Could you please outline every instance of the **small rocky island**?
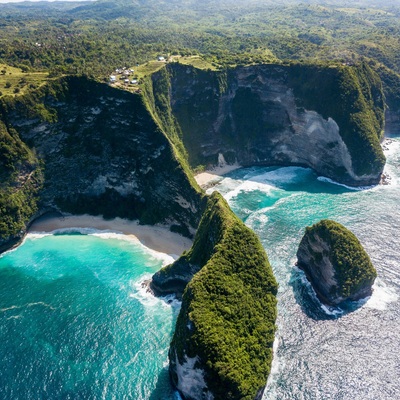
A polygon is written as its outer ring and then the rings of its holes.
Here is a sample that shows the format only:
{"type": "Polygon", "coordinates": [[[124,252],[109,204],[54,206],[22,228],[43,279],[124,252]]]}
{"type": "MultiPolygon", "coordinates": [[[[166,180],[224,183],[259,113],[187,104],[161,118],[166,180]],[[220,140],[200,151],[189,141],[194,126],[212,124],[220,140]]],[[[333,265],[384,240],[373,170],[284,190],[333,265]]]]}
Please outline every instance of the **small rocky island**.
{"type": "Polygon", "coordinates": [[[368,255],[355,235],[341,224],[331,220],[322,220],[312,226],[307,228],[297,251],[298,266],[304,270],[320,300],[324,303],[335,306],[347,300],[355,301],[370,296],[372,292],[372,286],[377,275],[376,271],[368,255]]]}

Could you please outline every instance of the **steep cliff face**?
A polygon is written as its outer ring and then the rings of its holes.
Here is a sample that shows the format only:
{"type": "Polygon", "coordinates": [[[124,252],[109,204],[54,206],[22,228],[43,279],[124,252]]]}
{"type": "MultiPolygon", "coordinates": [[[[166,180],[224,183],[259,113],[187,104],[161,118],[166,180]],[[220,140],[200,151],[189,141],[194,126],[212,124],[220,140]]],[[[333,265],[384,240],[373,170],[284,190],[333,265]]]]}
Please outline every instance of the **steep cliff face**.
{"type": "Polygon", "coordinates": [[[261,399],[272,361],[272,348],[275,330],[277,285],[266,255],[256,235],[250,230],[234,215],[221,195],[214,193],[209,199],[198,230],[192,249],[177,262],[165,269],[164,275],[176,275],[175,269],[179,263],[189,265],[186,282],[190,280],[183,294],[182,305],[169,353],[171,378],[185,399],[207,399],[244,400],[261,399]],[[191,279],[190,266],[195,265],[200,271],[191,279]]]}
{"type": "MultiPolygon", "coordinates": [[[[169,86],[165,85],[164,95],[169,97],[172,110],[182,132],[182,140],[189,156],[191,166],[216,165],[220,153],[228,163],[237,161],[240,165],[297,165],[308,166],[320,174],[350,185],[378,184],[385,160],[379,142],[383,131],[384,115],[384,103],[380,79],[366,64],[357,67],[341,66],[332,67],[311,65],[264,65],[241,67],[223,72],[201,71],[188,66],[173,64],[168,66],[169,86]]],[[[165,78],[165,70],[152,76],[155,83],[165,78]]]]}
{"type": "Polygon", "coordinates": [[[298,264],[305,272],[321,301],[331,305],[337,305],[347,300],[358,300],[370,296],[372,292],[371,288],[376,277],[376,271],[371,262],[369,257],[354,234],[338,223],[330,220],[323,220],[307,229],[301,241],[297,254],[298,264]]]}
{"type": "MultiPolygon", "coordinates": [[[[227,230],[232,223],[237,221],[232,218],[232,212],[226,205],[222,206],[218,203],[223,203],[219,197],[214,206],[211,206],[212,202],[210,199],[205,211],[202,216],[195,238],[193,245],[189,251],[181,255],[179,259],[173,263],[163,268],[153,275],[150,286],[156,295],[174,294],[180,299],[186,287],[193,277],[210,259],[217,250],[217,246],[221,241],[227,230]]],[[[213,198],[217,197],[214,194],[213,198]]]]}
{"type": "Polygon", "coordinates": [[[7,124],[18,132],[22,140],[35,149],[44,166],[45,184],[41,194],[40,208],[53,208],[75,213],[101,214],[109,218],[116,216],[135,219],[147,224],[168,223],[174,230],[189,236],[195,232],[200,216],[201,193],[176,157],[174,148],[159,126],[148,111],[141,96],[108,87],[85,78],[70,77],[59,80],[28,96],[19,98],[4,105],[4,113],[7,124]]]}
{"type": "Polygon", "coordinates": [[[6,125],[0,119],[0,253],[20,241],[25,232],[26,223],[37,211],[37,207],[38,193],[42,185],[43,180],[42,171],[38,160],[35,155],[21,140],[17,132],[6,125]]]}

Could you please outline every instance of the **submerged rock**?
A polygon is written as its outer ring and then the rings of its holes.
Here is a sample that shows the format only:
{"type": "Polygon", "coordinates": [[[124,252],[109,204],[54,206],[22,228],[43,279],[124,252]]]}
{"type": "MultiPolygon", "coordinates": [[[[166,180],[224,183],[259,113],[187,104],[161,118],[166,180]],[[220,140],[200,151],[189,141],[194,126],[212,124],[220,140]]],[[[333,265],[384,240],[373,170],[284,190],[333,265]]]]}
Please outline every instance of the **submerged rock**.
{"type": "Polygon", "coordinates": [[[359,300],[372,294],[372,286],[377,275],[376,271],[368,255],[355,235],[341,224],[330,220],[323,220],[307,228],[297,251],[298,266],[304,270],[313,287],[321,301],[330,305],[337,305],[347,300],[359,300]]]}

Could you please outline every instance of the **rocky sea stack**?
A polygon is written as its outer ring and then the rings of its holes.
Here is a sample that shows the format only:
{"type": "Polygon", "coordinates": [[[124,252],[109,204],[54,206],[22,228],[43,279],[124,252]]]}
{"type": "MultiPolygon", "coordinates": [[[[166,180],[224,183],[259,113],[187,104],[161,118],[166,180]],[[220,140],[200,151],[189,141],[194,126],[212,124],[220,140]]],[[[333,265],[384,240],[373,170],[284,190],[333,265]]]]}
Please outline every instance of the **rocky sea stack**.
{"type": "Polygon", "coordinates": [[[330,305],[337,305],[347,300],[359,300],[372,294],[372,286],[377,275],[376,271],[368,255],[355,235],[341,224],[331,220],[323,220],[307,228],[297,252],[298,266],[304,270],[313,287],[321,301],[330,305]]]}

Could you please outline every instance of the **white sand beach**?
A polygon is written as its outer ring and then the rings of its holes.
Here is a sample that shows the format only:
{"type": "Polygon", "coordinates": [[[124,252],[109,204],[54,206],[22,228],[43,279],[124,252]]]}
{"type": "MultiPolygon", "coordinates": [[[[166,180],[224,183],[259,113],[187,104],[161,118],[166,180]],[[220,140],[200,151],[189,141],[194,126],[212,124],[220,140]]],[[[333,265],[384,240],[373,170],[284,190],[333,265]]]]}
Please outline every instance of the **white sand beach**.
{"type": "Polygon", "coordinates": [[[160,226],[139,225],[137,221],[133,221],[117,218],[110,220],[106,220],[98,216],[83,215],[77,216],[46,216],[46,215],[34,221],[30,227],[28,233],[41,232],[51,232],[62,229],[71,228],[88,228],[103,231],[110,231],[136,237],[143,245],[153,250],[171,255],[175,257],[181,255],[184,250],[190,249],[193,241],[176,233],[169,231],[168,227],[160,226]]]}
{"type": "Polygon", "coordinates": [[[195,179],[199,186],[206,189],[216,184],[223,179],[223,175],[242,167],[237,163],[229,165],[228,164],[222,165],[195,175],[195,179]]]}

